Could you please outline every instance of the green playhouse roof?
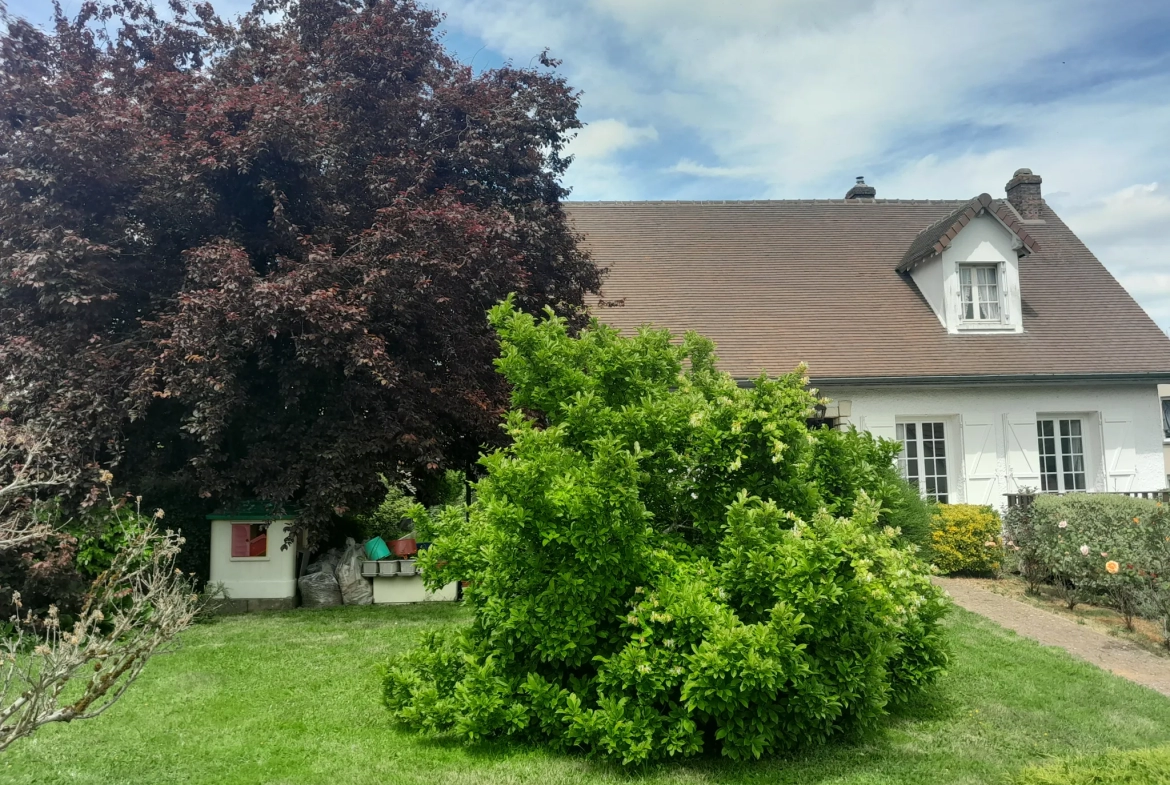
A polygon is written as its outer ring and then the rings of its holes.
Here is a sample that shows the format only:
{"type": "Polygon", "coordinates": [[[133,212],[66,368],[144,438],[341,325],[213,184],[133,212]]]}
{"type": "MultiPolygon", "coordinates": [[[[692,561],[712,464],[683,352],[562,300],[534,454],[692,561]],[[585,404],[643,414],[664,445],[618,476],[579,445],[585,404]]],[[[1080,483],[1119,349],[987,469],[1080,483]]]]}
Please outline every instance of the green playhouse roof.
{"type": "Polygon", "coordinates": [[[208,520],[244,520],[265,521],[290,519],[296,516],[297,510],[292,507],[287,507],[278,511],[275,503],[258,500],[251,500],[218,510],[206,516],[208,520]]]}

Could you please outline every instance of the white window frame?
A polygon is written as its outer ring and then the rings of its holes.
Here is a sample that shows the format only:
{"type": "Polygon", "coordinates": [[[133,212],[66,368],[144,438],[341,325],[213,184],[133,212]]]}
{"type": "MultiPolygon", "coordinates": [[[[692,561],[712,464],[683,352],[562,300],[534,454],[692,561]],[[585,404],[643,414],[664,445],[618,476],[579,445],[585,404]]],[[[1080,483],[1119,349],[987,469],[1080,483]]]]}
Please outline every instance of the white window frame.
{"type": "Polygon", "coordinates": [[[1161,410],[1163,433],[1163,442],[1170,445],[1170,398],[1161,398],[1161,410]]]}
{"type": "Polygon", "coordinates": [[[957,496],[952,469],[955,461],[953,417],[927,416],[923,417],[899,417],[895,426],[896,439],[903,445],[897,459],[901,475],[917,487],[922,497],[943,503],[948,503],[957,496]],[[938,471],[937,463],[940,459],[943,463],[942,472],[938,471]],[[943,428],[941,439],[936,435],[939,427],[943,428]],[[940,442],[943,455],[937,454],[940,442]],[[907,436],[913,433],[912,442],[907,436]],[[943,489],[938,488],[941,479],[943,489]]]}
{"type": "Polygon", "coordinates": [[[1091,477],[1089,455],[1089,431],[1086,426],[1087,418],[1077,415],[1038,415],[1037,420],[1037,444],[1040,473],[1041,491],[1048,493],[1088,492],[1091,477]],[[1076,478],[1079,474],[1081,479],[1081,487],[1077,487],[1076,478]],[[1055,475],[1055,485],[1048,479],[1055,475]],[[1078,456],[1080,460],[1079,471],[1076,462],[1078,456]],[[1076,450],[1078,439],[1080,450],[1076,450]],[[1069,477],[1073,479],[1070,488],[1069,477]],[[1049,466],[1055,467],[1050,472],[1049,466]]]}
{"type": "Polygon", "coordinates": [[[970,325],[1001,325],[1006,323],[1007,311],[1004,295],[1004,276],[1002,263],[993,262],[977,263],[964,263],[958,264],[959,287],[959,315],[960,323],[970,325]],[[985,299],[981,297],[983,289],[990,285],[978,283],[978,270],[991,270],[994,276],[995,299],[985,299]],[[985,304],[996,306],[999,315],[994,318],[978,318],[979,308],[985,304]],[[971,302],[973,315],[970,319],[966,315],[966,305],[971,302]],[[965,294],[969,288],[973,298],[969,302],[965,294]],[[970,284],[964,283],[964,274],[970,275],[970,284]]]}

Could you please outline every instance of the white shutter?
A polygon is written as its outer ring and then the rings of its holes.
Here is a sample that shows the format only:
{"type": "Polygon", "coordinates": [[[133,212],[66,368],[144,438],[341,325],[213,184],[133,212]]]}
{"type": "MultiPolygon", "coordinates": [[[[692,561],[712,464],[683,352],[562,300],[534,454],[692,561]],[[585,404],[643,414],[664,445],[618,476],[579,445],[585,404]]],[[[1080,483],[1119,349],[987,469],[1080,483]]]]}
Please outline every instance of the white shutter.
{"type": "Polygon", "coordinates": [[[1008,493],[1014,493],[1029,488],[1038,490],[1040,486],[1040,476],[1036,416],[1035,412],[1016,412],[1004,414],[1004,424],[1006,459],[1008,478],[1008,493]]]}
{"type": "Polygon", "coordinates": [[[891,440],[896,440],[895,415],[867,414],[860,418],[860,429],[868,432],[877,437],[885,438],[891,440]]]}
{"type": "Polygon", "coordinates": [[[1103,413],[1102,417],[1105,464],[1107,475],[1107,491],[1132,491],[1137,471],[1137,459],[1135,445],[1135,437],[1132,416],[1122,413],[1103,413]]]}
{"type": "Polygon", "coordinates": [[[963,446],[963,482],[966,502],[970,504],[992,504],[998,507],[1002,500],[994,498],[997,487],[997,455],[994,423],[990,415],[965,415],[960,418],[963,446]]]}

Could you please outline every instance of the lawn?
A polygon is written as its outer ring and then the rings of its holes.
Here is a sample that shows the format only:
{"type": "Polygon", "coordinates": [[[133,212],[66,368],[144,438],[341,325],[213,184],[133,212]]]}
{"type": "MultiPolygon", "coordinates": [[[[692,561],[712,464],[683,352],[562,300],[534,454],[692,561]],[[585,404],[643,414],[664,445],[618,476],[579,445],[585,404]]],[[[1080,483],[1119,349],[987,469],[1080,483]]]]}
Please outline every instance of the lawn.
{"type": "Polygon", "coordinates": [[[98,720],[47,728],[0,756],[0,783],[215,783],[272,783],[477,785],[499,783],[834,783],[995,783],[1025,766],[1059,756],[1170,743],[1170,700],[956,609],[947,621],[956,649],[951,671],[926,700],[894,717],[870,738],[825,748],[806,756],[741,764],[708,758],[629,773],[603,763],[512,745],[467,746],[448,740],[431,740],[394,728],[379,702],[379,667],[388,655],[409,645],[420,629],[466,620],[465,610],[455,605],[364,607],[229,617],[199,626],[186,634],[180,652],[155,660],[123,701],[98,720]]]}

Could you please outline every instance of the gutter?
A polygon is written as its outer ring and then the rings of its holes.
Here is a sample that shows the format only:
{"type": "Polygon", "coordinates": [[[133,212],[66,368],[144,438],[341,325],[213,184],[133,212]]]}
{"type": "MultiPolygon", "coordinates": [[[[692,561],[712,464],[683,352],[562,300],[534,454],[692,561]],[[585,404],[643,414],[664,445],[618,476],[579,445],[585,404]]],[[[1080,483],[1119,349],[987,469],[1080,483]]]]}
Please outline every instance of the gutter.
{"type": "MultiPolygon", "coordinates": [[[[1090,374],[1052,373],[1048,374],[941,375],[935,376],[810,377],[810,384],[815,387],[858,386],[935,386],[1037,384],[1084,384],[1088,383],[1163,384],[1170,383],[1170,369],[1169,371],[1090,374]]],[[[737,386],[746,388],[753,385],[755,379],[737,379],[737,386]]]]}

